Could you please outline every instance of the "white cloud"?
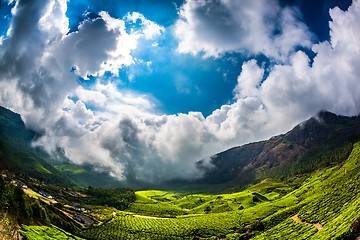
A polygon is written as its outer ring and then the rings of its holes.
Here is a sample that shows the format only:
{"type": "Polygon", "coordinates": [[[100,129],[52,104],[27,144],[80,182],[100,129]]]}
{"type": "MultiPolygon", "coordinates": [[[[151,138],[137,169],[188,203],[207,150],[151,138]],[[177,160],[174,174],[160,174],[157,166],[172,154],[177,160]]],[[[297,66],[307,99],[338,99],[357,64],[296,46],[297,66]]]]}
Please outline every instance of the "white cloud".
{"type": "Polygon", "coordinates": [[[87,19],[82,22],[78,28],[78,31],[67,34],[68,28],[68,20],[65,15],[66,11],[66,0],[60,0],[56,1],[52,0],[46,7],[45,15],[40,18],[39,25],[40,31],[48,34],[47,38],[49,42],[48,46],[45,50],[43,57],[44,62],[54,59],[58,65],[62,68],[70,71],[74,66],[75,73],[87,80],[89,75],[98,76],[102,76],[105,72],[109,72],[118,77],[119,69],[125,66],[135,64],[135,60],[130,53],[137,48],[137,43],[140,38],[152,39],[159,35],[164,31],[163,27],[147,19],[142,15],[137,13],[129,14],[135,21],[138,17],[142,22],[142,29],[134,32],[132,28],[129,34],[124,20],[111,17],[108,13],[103,11],[99,13],[100,18],[92,19],[87,19]]]}
{"type": "Polygon", "coordinates": [[[280,130],[287,130],[282,126],[290,126],[314,114],[321,109],[327,109],[338,114],[351,115],[357,115],[360,111],[359,63],[360,59],[360,47],[356,43],[360,40],[359,27],[360,5],[359,1],[355,1],[347,12],[336,9],[330,11],[333,20],[330,24],[331,32],[331,44],[327,42],[313,45],[313,49],[317,54],[311,66],[308,56],[304,52],[299,51],[289,57],[289,64],[274,65],[267,78],[263,80],[264,69],[257,65],[255,61],[251,60],[243,64],[242,71],[238,79],[238,84],[235,89],[236,102],[226,108],[216,111],[209,119],[215,116],[227,114],[221,117],[221,127],[235,129],[240,124],[247,124],[240,132],[249,131],[257,136],[262,136],[262,132],[269,134],[274,134],[280,130]],[[245,119],[232,120],[236,117],[246,116],[245,119]],[[231,115],[232,111],[237,111],[236,115],[231,115]]]}
{"type": "Polygon", "coordinates": [[[255,54],[262,53],[269,57],[275,58],[279,60],[286,60],[287,56],[298,46],[307,47],[311,47],[311,35],[308,30],[307,26],[298,20],[299,14],[296,10],[288,7],[281,8],[277,0],[263,0],[255,1],[247,0],[243,1],[231,0],[209,0],[205,1],[187,0],[181,7],[179,13],[179,18],[175,25],[175,33],[179,41],[178,51],[182,53],[193,53],[191,54],[203,53],[205,57],[213,56],[218,57],[227,52],[237,52],[255,54]]]}
{"type": "Polygon", "coordinates": [[[245,64],[243,64],[241,74],[238,78],[238,83],[236,86],[234,90],[235,96],[235,98],[242,98],[246,97],[257,96],[261,81],[263,80],[264,70],[264,69],[259,68],[256,61],[255,60],[251,60],[245,64]]]}
{"type": "Polygon", "coordinates": [[[152,39],[160,35],[165,32],[165,28],[162,26],[158,25],[158,24],[147,19],[141,14],[137,12],[130,13],[128,13],[126,17],[125,16],[126,21],[131,21],[129,22],[135,23],[139,20],[141,21],[142,25],[142,34],[144,35],[145,39],[152,39]]]}
{"type": "Polygon", "coordinates": [[[62,69],[70,71],[75,66],[75,73],[86,79],[88,75],[101,76],[107,71],[117,75],[120,68],[125,65],[129,65],[135,63],[131,55],[131,50],[136,49],[136,41],[138,37],[127,34],[122,20],[111,18],[106,12],[100,12],[100,18],[92,19],[88,19],[81,23],[78,30],[67,35],[63,35],[60,41],[54,42],[47,48],[43,58],[45,62],[52,58],[58,63],[62,69]]]}
{"type": "Polygon", "coordinates": [[[48,33],[49,34],[49,38],[51,41],[53,37],[64,35],[69,32],[69,21],[67,17],[65,16],[67,9],[67,4],[68,0],[51,0],[47,5],[47,6],[42,16],[39,21],[39,28],[43,31],[48,33]]]}
{"type": "Polygon", "coordinates": [[[74,96],[78,97],[80,100],[88,104],[94,105],[98,107],[104,107],[107,99],[105,95],[99,91],[95,89],[96,90],[89,90],[85,89],[81,86],[78,86],[74,94],[74,96]]]}
{"type": "Polygon", "coordinates": [[[107,71],[108,71],[118,76],[118,71],[123,65],[128,66],[135,63],[131,55],[132,50],[136,49],[137,45],[137,40],[142,36],[137,34],[129,34],[126,32],[125,25],[124,21],[110,17],[108,13],[104,12],[100,12],[100,16],[104,19],[107,25],[109,30],[116,32],[118,34],[117,38],[116,47],[114,50],[108,52],[109,58],[101,64],[101,70],[98,75],[103,75],[107,71]]]}

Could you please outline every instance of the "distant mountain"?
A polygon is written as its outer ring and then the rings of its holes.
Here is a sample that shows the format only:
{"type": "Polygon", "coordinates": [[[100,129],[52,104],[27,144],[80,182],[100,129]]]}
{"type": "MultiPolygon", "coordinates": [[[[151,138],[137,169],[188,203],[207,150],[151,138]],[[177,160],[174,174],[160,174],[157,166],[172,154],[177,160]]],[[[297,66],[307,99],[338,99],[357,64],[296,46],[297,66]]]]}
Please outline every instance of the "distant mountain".
{"type": "Polygon", "coordinates": [[[29,149],[30,145],[28,144],[35,139],[40,135],[35,132],[31,130],[26,128],[24,123],[22,120],[20,115],[0,106],[0,138],[12,146],[16,148],[29,149]]]}
{"type": "Polygon", "coordinates": [[[0,165],[1,169],[6,169],[18,174],[23,174],[47,182],[69,184],[75,184],[72,180],[63,175],[44,158],[45,153],[34,149],[31,146],[31,141],[40,136],[40,135],[33,131],[26,128],[24,123],[22,120],[20,115],[0,106],[0,165]]]}
{"type": "MultiPolygon", "coordinates": [[[[215,155],[211,159],[211,163],[215,166],[211,169],[207,170],[204,178],[192,183],[198,186],[219,187],[216,189],[238,189],[257,182],[261,180],[269,177],[281,180],[296,175],[309,173],[323,167],[335,165],[345,160],[351,151],[352,145],[355,141],[360,139],[360,116],[352,117],[339,116],[335,114],[325,111],[321,111],[315,116],[293,128],[288,133],[273,137],[266,141],[256,142],[233,148],[215,155]]],[[[205,168],[201,160],[196,164],[200,168],[205,168]]]]}
{"type": "Polygon", "coordinates": [[[42,135],[29,129],[27,129],[20,115],[0,106],[0,168],[8,170],[44,181],[52,183],[63,184],[77,184],[82,186],[105,187],[120,187],[120,182],[111,177],[106,173],[101,173],[94,171],[92,165],[81,166],[73,164],[66,158],[62,150],[60,149],[57,157],[62,160],[55,160],[40,148],[32,148],[31,142],[42,135]]]}

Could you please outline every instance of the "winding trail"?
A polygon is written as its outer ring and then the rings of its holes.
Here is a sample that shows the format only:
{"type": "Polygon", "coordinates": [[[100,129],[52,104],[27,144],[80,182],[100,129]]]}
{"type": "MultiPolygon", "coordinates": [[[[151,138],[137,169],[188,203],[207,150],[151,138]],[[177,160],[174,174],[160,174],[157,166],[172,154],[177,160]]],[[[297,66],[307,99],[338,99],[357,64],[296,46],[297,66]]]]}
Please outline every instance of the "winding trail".
{"type": "Polygon", "coordinates": [[[297,215],[293,215],[295,216],[292,216],[292,220],[294,220],[296,222],[304,224],[312,225],[317,228],[318,232],[319,231],[323,229],[323,226],[319,223],[312,224],[305,222],[303,222],[297,215]]]}
{"type": "Polygon", "coordinates": [[[112,219],[106,223],[110,223],[114,221],[116,216],[116,212],[112,212],[112,219]]]}

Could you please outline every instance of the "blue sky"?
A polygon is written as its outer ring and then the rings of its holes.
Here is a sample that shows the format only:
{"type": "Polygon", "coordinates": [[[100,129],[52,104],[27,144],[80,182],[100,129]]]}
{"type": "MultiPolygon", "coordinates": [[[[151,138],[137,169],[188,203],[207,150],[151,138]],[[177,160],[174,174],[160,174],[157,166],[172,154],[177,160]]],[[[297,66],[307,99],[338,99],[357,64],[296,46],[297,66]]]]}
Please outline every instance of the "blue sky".
{"type": "Polygon", "coordinates": [[[360,111],[359,64],[360,60],[359,0],[257,0],[212,0],[126,1],[48,0],[2,1],[0,7],[0,104],[21,114],[27,126],[45,135],[33,145],[41,146],[52,155],[60,146],[69,159],[78,164],[90,163],[119,179],[147,179],[159,181],[175,178],[199,178],[203,172],[195,167],[195,162],[231,147],[254,141],[262,140],[289,130],[297,124],[324,109],[343,115],[357,115],[360,111]]]}
{"type": "MultiPolygon", "coordinates": [[[[261,54],[248,56],[241,54],[227,53],[219,58],[203,58],[201,54],[194,55],[190,54],[177,54],[178,40],[174,37],[172,28],[178,18],[178,10],[184,2],[183,0],[131,1],[96,1],[80,0],[80,1],[68,1],[66,15],[69,20],[69,32],[77,31],[79,26],[85,19],[98,17],[99,11],[105,11],[115,18],[123,18],[128,12],[138,12],[142,14],[148,19],[168,29],[157,41],[159,45],[156,48],[152,47],[153,41],[140,41],[139,47],[132,52],[132,56],[145,62],[151,61],[151,71],[146,64],[135,64],[119,69],[120,77],[110,77],[112,81],[116,82],[118,87],[125,90],[147,94],[156,100],[157,110],[162,113],[169,114],[186,113],[190,111],[200,111],[206,116],[210,115],[214,110],[225,104],[233,101],[233,90],[237,83],[237,78],[240,72],[242,63],[247,60],[253,58],[263,62],[269,66],[271,61],[261,54]]],[[[329,9],[338,6],[342,9],[346,9],[351,5],[351,0],[312,1],[300,0],[284,0],[279,3],[285,6],[294,6],[301,11],[300,16],[314,34],[315,42],[329,40],[329,27],[328,23],[331,19],[329,13],[329,9]]],[[[1,1],[1,14],[3,21],[1,29],[2,35],[6,35],[11,18],[11,9],[15,3],[9,4],[5,1],[1,1]]],[[[313,57],[312,52],[308,50],[309,56],[313,57]]],[[[89,82],[83,81],[85,87],[89,82]]]]}
{"type": "Polygon", "coordinates": [[[192,111],[200,111],[206,116],[222,105],[232,100],[233,96],[232,91],[236,83],[236,79],[239,73],[242,59],[242,56],[231,54],[220,59],[216,59],[212,58],[204,59],[199,55],[195,56],[190,54],[177,54],[177,47],[178,43],[172,32],[172,27],[175,23],[178,17],[177,12],[183,1],[109,1],[104,4],[98,1],[76,1],[75,3],[69,1],[67,15],[70,20],[70,29],[76,30],[80,22],[84,20],[84,13],[90,12],[95,13],[102,11],[107,11],[113,17],[121,18],[129,12],[140,12],[147,18],[167,28],[166,33],[157,40],[159,45],[155,49],[152,45],[153,41],[141,41],[138,48],[131,53],[136,59],[141,59],[145,62],[151,61],[151,71],[146,64],[137,64],[126,67],[120,70],[120,74],[118,86],[127,90],[136,91],[150,95],[157,100],[157,111],[168,114],[185,113],[192,111]]]}
{"type": "MultiPolygon", "coordinates": [[[[173,36],[171,27],[175,24],[178,17],[177,10],[183,3],[183,1],[157,1],[69,1],[67,15],[70,21],[70,31],[75,30],[84,19],[84,13],[90,12],[95,13],[106,10],[112,17],[121,18],[129,12],[140,12],[147,18],[169,29],[159,40],[159,48],[153,48],[149,42],[144,41],[133,53],[134,57],[152,62],[151,72],[144,64],[132,65],[121,70],[121,75],[119,87],[152,95],[158,102],[158,111],[169,114],[184,113],[191,111],[201,111],[206,117],[216,109],[229,102],[233,101],[233,90],[236,84],[242,62],[250,58],[239,54],[226,54],[219,59],[210,58],[204,59],[201,55],[181,54],[176,53],[178,42],[173,36]],[[134,78],[129,82],[129,76],[134,78]]],[[[329,1],[283,1],[281,4],[295,6],[299,9],[304,20],[314,34],[317,41],[329,40],[329,28],[328,23],[330,19],[329,9],[338,6],[343,9],[347,9],[352,1],[335,0],[329,1]]],[[[267,59],[256,56],[250,56],[268,63],[267,59]]]]}

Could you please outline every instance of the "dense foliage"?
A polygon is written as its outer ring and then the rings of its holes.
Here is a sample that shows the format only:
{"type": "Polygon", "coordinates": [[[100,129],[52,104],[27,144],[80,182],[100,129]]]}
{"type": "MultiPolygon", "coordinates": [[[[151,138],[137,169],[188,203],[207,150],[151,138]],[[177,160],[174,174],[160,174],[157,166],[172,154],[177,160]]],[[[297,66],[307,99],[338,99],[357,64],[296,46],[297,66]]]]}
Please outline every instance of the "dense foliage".
{"type": "Polygon", "coordinates": [[[86,198],[83,198],[84,200],[87,204],[98,205],[102,205],[102,206],[106,205],[110,207],[114,207],[119,210],[125,210],[136,199],[134,191],[128,188],[119,188],[105,189],[101,189],[89,187],[88,189],[83,192],[90,197],[86,198]]]}
{"type": "Polygon", "coordinates": [[[27,196],[19,185],[15,186],[9,179],[8,181],[1,176],[0,177],[0,211],[2,214],[9,215],[13,217],[15,222],[19,224],[43,224],[47,225],[51,223],[63,229],[70,231],[75,231],[76,229],[72,222],[67,221],[62,218],[56,213],[57,209],[55,206],[49,205],[37,199],[27,196]]]}
{"type": "Polygon", "coordinates": [[[40,220],[44,222],[48,221],[46,210],[40,205],[39,201],[33,199],[25,195],[25,194],[20,186],[16,186],[9,182],[7,183],[4,178],[0,175],[0,196],[1,202],[0,206],[1,210],[5,212],[9,212],[13,215],[17,216],[19,222],[29,222],[29,220],[40,220]]]}

